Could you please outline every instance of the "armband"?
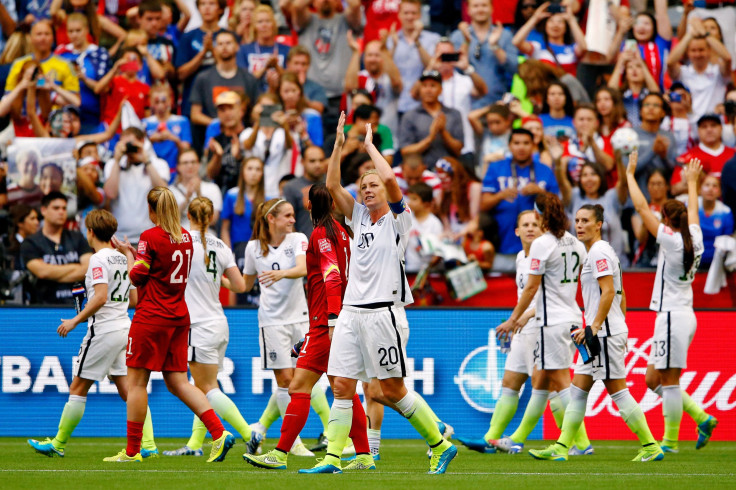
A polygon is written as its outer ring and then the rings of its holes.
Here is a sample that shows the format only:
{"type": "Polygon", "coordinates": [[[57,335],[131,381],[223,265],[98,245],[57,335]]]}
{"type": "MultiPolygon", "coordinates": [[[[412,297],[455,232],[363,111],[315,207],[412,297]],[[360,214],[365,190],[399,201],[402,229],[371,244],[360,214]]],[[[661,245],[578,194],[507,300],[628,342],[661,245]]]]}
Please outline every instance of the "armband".
{"type": "Polygon", "coordinates": [[[406,206],[405,201],[403,198],[398,202],[392,203],[390,202],[388,203],[391,211],[395,214],[397,215],[402,213],[406,210],[406,206]]]}

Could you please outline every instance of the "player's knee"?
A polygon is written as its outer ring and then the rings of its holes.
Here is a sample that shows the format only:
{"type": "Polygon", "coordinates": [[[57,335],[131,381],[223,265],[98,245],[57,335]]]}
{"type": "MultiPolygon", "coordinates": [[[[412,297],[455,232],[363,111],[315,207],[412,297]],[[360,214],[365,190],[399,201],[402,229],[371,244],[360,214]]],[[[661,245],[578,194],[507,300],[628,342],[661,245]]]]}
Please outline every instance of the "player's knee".
{"type": "Polygon", "coordinates": [[[355,381],[344,378],[335,378],[333,382],[332,387],[333,393],[335,398],[340,399],[350,399],[354,396],[355,392],[355,381]]]}
{"type": "Polygon", "coordinates": [[[647,371],[645,378],[645,382],[648,388],[652,390],[656,389],[659,385],[660,381],[658,373],[654,372],[647,371]]]}
{"type": "Polygon", "coordinates": [[[362,385],[364,386],[364,393],[366,400],[370,400],[374,402],[380,403],[385,405],[386,403],[385,397],[380,385],[380,384],[373,382],[362,385]]]}

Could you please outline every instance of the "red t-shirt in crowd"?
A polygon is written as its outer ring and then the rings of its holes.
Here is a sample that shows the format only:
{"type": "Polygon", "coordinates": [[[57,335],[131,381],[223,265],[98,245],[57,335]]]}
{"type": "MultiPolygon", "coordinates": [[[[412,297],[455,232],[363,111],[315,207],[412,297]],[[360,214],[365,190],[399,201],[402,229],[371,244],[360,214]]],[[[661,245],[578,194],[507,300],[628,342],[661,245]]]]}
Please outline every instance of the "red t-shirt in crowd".
{"type": "Polygon", "coordinates": [[[328,325],[328,314],[339,314],[347,283],[348,266],[350,257],[350,245],[348,235],[336,221],[334,223],[337,230],[337,244],[327,237],[325,226],[320,226],[314,229],[310,237],[306,255],[309,322],[311,327],[328,325]]]}
{"type": "Polygon", "coordinates": [[[719,150],[710,150],[701,143],[692,148],[687,152],[677,158],[678,163],[683,166],[675,170],[672,175],[671,182],[672,186],[682,181],[682,170],[688,163],[691,159],[696,158],[700,160],[705,174],[710,175],[714,175],[720,179],[722,169],[725,163],[732,158],[736,153],[736,149],[722,145],[719,150]]]}
{"type": "Polygon", "coordinates": [[[378,40],[380,36],[380,30],[390,31],[392,23],[396,25],[396,31],[400,30],[401,25],[398,19],[398,13],[401,0],[362,0],[366,19],[366,23],[364,28],[363,45],[373,40],[378,40]]]}
{"type": "Polygon", "coordinates": [[[115,117],[122,101],[126,97],[133,107],[137,116],[142,120],[146,117],[145,110],[149,104],[149,95],[150,87],[143,82],[137,79],[131,82],[126,78],[122,76],[115,76],[112,81],[110,87],[110,91],[107,95],[104,100],[102,115],[102,121],[109,125],[115,117]]]}
{"type": "Polygon", "coordinates": [[[182,228],[183,239],[181,243],[175,243],[167,232],[157,226],[145,231],[141,234],[134,266],[130,274],[130,280],[138,288],[138,302],[133,321],[158,326],[176,326],[189,325],[190,321],[188,309],[185,300],[185,290],[187,285],[193,251],[192,239],[188,231],[182,228]]]}

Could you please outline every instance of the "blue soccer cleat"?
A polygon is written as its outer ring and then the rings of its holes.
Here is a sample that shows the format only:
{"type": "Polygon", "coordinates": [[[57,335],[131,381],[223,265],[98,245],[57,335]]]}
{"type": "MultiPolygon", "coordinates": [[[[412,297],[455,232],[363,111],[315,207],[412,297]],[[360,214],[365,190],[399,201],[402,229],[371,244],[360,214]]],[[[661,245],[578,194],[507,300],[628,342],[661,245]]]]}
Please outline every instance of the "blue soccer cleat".
{"type": "Polygon", "coordinates": [[[340,466],[340,462],[338,458],[332,456],[328,456],[322,460],[318,460],[318,463],[312,468],[304,469],[300,469],[297,473],[304,474],[339,474],[343,472],[340,466]]]}
{"type": "Polygon", "coordinates": [[[472,438],[456,437],[456,439],[469,449],[478,452],[486,454],[495,454],[497,451],[496,447],[488,443],[485,439],[481,438],[472,438]]]}
{"type": "Polygon", "coordinates": [[[433,455],[430,461],[430,468],[427,474],[444,474],[446,471],[450,463],[456,456],[458,451],[454,445],[450,444],[443,452],[434,454],[433,455]]]}
{"type": "Polygon", "coordinates": [[[675,454],[679,453],[679,443],[676,441],[670,441],[666,439],[663,439],[659,446],[660,446],[662,452],[675,454]]]}
{"type": "MultiPolygon", "coordinates": [[[[353,461],[355,460],[357,456],[356,455],[352,455],[344,458],[341,458],[342,461],[353,461]]],[[[372,454],[374,462],[375,461],[380,461],[381,457],[380,458],[380,453],[374,453],[372,454]]]]}
{"type": "Polygon", "coordinates": [[[143,448],[141,448],[140,452],[141,456],[143,459],[152,458],[159,458],[160,454],[158,449],[156,448],[150,450],[143,448]]]}
{"type": "Polygon", "coordinates": [[[250,439],[246,443],[246,454],[253,455],[257,454],[258,449],[262,443],[263,439],[263,434],[256,430],[252,430],[250,439]]]}
{"type": "Polygon", "coordinates": [[[518,454],[522,452],[524,447],[524,443],[518,443],[512,440],[510,437],[507,436],[497,440],[493,440],[487,441],[498,450],[510,454],[518,454]]]}
{"type": "Polygon", "coordinates": [[[46,440],[42,441],[31,439],[27,440],[28,444],[37,452],[46,456],[51,457],[57,456],[60,457],[64,457],[64,449],[58,449],[52,445],[52,439],[48,438],[46,440]]]}
{"type": "Polygon", "coordinates": [[[707,420],[697,426],[697,432],[698,436],[696,444],[696,449],[700,449],[706,446],[710,439],[712,435],[713,431],[716,427],[718,423],[717,419],[711,416],[709,416],[707,420]]]}
{"type": "Polygon", "coordinates": [[[591,445],[584,449],[580,449],[575,445],[573,445],[569,450],[568,455],[571,456],[578,456],[593,455],[594,453],[594,447],[591,445]]]}

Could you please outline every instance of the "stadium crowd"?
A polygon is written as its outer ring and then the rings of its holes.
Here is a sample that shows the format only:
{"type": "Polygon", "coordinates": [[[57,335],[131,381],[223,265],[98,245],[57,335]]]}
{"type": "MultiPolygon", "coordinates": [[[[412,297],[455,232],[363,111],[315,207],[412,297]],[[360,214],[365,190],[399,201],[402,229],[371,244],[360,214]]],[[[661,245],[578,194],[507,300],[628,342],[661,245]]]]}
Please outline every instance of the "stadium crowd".
{"type": "MultiPolygon", "coordinates": [[[[458,244],[486,270],[513,271],[521,244],[514,233],[518,213],[533,208],[535,196],[545,191],[559,194],[570,216],[584,204],[601,204],[605,210],[604,239],[609,241],[625,267],[656,267],[657,243],[632,206],[624,176],[628,146],[639,146],[637,180],[656,216],[669,196],[687,197],[682,168],[693,157],[701,160],[705,175],[700,184],[700,220],[706,248],[700,267],[709,267],[716,237],[734,233],[732,208],[736,205],[736,0],[686,2],[676,7],[663,0],[580,1],[494,0],[282,0],[275,2],[252,0],[59,0],[35,2],[0,0],[0,76],[6,91],[1,101],[3,162],[0,171],[0,206],[4,209],[3,268],[8,280],[23,281],[14,301],[50,304],[72,302],[71,284],[83,279],[91,252],[83,236],[85,216],[94,209],[109,208],[119,223],[118,233],[134,244],[151,225],[145,195],[155,186],[168,185],[176,197],[185,228],[189,202],[202,195],[215,203],[211,229],[235,252],[241,271],[258,204],[282,196],[295,208],[296,230],[309,236],[313,228],[305,202],[311,184],[324,181],[340,111],[348,113],[341,159],[342,184],[357,198],[356,180],[373,165],[364,145],[367,123],[373,128],[373,143],[392,166],[412,211],[413,232],[405,263],[408,272],[419,272],[431,259],[419,253],[421,235],[431,235],[458,244]]],[[[239,303],[251,301],[253,293],[238,298],[239,303]]]]}

